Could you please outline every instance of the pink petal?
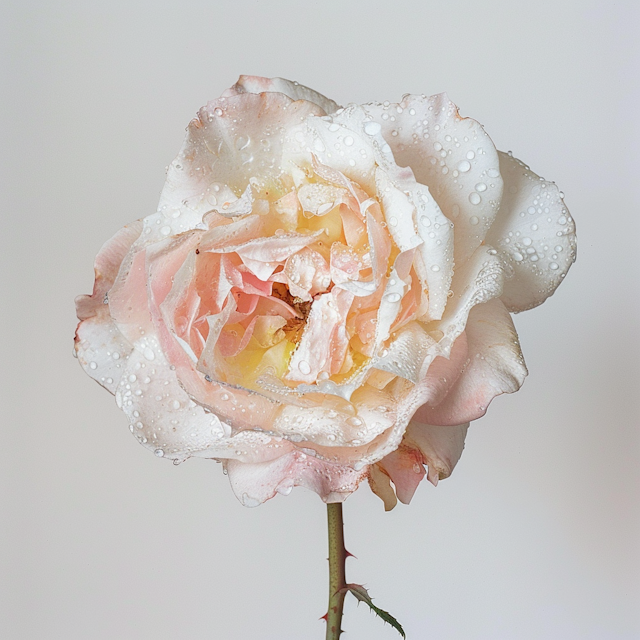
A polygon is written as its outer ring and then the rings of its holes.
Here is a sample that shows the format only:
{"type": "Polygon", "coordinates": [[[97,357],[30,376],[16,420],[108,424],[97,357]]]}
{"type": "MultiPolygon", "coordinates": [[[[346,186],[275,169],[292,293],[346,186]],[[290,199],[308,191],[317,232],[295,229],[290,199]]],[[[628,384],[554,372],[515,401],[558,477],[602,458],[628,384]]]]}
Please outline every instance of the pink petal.
{"type": "Polygon", "coordinates": [[[292,356],[286,376],[288,380],[310,383],[314,382],[322,371],[332,375],[333,370],[344,358],[348,342],[348,338],[344,329],[347,314],[353,298],[352,294],[335,288],[335,291],[320,295],[314,300],[299,344],[292,356]]]}
{"type": "Polygon", "coordinates": [[[401,444],[397,450],[384,457],[378,464],[389,476],[395,485],[395,489],[398,499],[405,504],[409,504],[419,484],[425,475],[422,453],[415,449],[401,444]]]}
{"type": "Polygon", "coordinates": [[[287,496],[294,486],[303,486],[315,492],[326,502],[342,502],[357,489],[359,483],[366,476],[366,469],[356,471],[350,467],[332,464],[296,450],[271,461],[255,464],[249,464],[231,460],[226,461],[226,468],[233,491],[244,506],[256,506],[275,496],[279,492],[287,496]]]}
{"type": "Polygon", "coordinates": [[[496,299],[476,306],[470,312],[465,332],[468,343],[468,357],[467,364],[454,385],[443,400],[434,406],[428,404],[420,408],[414,416],[417,421],[439,425],[455,425],[474,420],[484,415],[491,400],[502,393],[512,393],[519,389],[527,374],[516,332],[510,315],[501,301],[496,299]]]}
{"type": "Polygon", "coordinates": [[[90,296],[83,295],[76,298],[76,308],[78,319],[83,320],[98,314],[103,310],[104,298],[113,284],[123,261],[132,245],[138,238],[142,230],[142,221],[137,221],[124,227],[102,246],[96,257],[94,265],[95,278],[93,292],[90,296]]]}
{"type": "Polygon", "coordinates": [[[313,296],[326,290],[331,282],[330,270],[324,258],[316,251],[305,247],[287,259],[284,269],[278,281],[286,283],[292,295],[311,302],[313,296]]]}

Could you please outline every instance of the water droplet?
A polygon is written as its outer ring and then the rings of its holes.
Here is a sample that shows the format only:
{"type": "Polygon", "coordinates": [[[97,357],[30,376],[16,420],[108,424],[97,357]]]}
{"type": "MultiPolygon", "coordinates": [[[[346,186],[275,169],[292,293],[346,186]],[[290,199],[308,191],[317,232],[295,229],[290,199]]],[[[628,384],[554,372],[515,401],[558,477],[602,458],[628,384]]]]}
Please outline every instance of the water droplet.
{"type": "Polygon", "coordinates": [[[250,496],[246,493],[245,492],[242,496],[242,502],[244,506],[249,507],[256,507],[260,505],[261,504],[259,500],[250,496]]]}
{"type": "Polygon", "coordinates": [[[550,268],[550,269],[555,270],[559,269],[559,265],[557,263],[553,262],[549,264],[550,268]]]}
{"type": "Polygon", "coordinates": [[[481,201],[481,196],[476,192],[474,192],[469,195],[469,200],[472,204],[476,205],[480,203],[481,201]]]}
{"type": "Polygon", "coordinates": [[[347,136],[344,138],[344,142],[345,146],[351,146],[354,144],[354,140],[352,136],[347,136]]]}
{"type": "MultiPolygon", "coordinates": [[[[151,348],[147,347],[146,349],[145,347],[143,354],[146,359],[152,362],[155,358],[155,353],[151,348]]],[[[114,356],[115,358],[115,353],[114,356]]]]}
{"type": "Polygon", "coordinates": [[[486,184],[481,182],[475,185],[475,188],[477,192],[484,192],[487,188],[486,184]]]}
{"type": "Polygon", "coordinates": [[[387,302],[394,303],[400,301],[401,297],[402,296],[398,293],[393,292],[385,295],[384,298],[387,302]]]}
{"type": "Polygon", "coordinates": [[[472,151],[468,151],[466,155],[466,157],[468,160],[472,160],[475,156],[475,153],[472,151]]]}
{"type": "Polygon", "coordinates": [[[171,405],[174,410],[176,410],[180,408],[180,402],[177,400],[173,400],[171,405]]]}
{"type": "Polygon", "coordinates": [[[440,270],[440,266],[435,264],[431,266],[431,270],[435,272],[441,271],[440,270]]]}
{"type": "Polygon", "coordinates": [[[128,377],[128,381],[130,382],[134,382],[137,380],[137,376],[134,374],[130,374],[128,377]]]}
{"type": "Polygon", "coordinates": [[[381,131],[381,125],[376,122],[368,122],[364,125],[364,129],[365,133],[372,136],[375,135],[381,131]]]}
{"type": "Polygon", "coordinates": [[[488,176],[493,178],[497,178],[500,174],[498,170],[494,168],[492,168],[488,170],[487,173],[488,176]]]}
{"type": "Polygon", "coordinates": [[[307,375],[311,373],[311,368],[310,364],[306,361],[302,360],[298,363],[298,367],[300,371],[303,375],[307,375]]]}
{"type": "Polygon", "coordinates": [[[470,224],[475,226],[476,225],[479,223],[479,218],[476,216],[471,216],[469,220],[470,224]]]}
{"type": "Polygon", "coordinates": [[[171,234],[171,227],[169,226],[163,226],[160,230],[161,234],[167,236],[171,234]]]}
{"type": "Polygon", "coordinates": [[[522,241],[523,245],[528,247],[529,246],[533,243],[532,242],[531,238],[527,237],[526,237],[522,239],[522,241]]]}
{"type": "Polygon", "coordinates": [[[163,450],[159,448],[154,451],[154,454],[158,457],[162,457],[164,456],[164,452],[163,450]]]}
{"type": "Polygon", "coordinates": [[[523,256],[522,254],[518,252],[514,252],[513,255],[514,259],[519,262],[523,260],[523,256]]]}
{"type": "Polygon", "coordinates": [[[461,172],[463,173],[468,171],[471,169],[471,165],[468,161],[464,160],[457,165],[457,169],[461,172]]]}
{"type": "Polygon", "coordinates": [[[389,224],[394,227],[397,226],[398,222],[397,218],[395,217],[391,217],[389,220],[389,224]]]}
{"type": "Polygon", "coordinates": [[[422,216],[420,220],[423,226],[427,227],[431,226],[431,222],[428,216],[422,216]]]}
{"type": "Polygon", "coordinates": [[[92,362],[89,363],[89,367],[93,370],[97,369],[98,366],[97,363],[92,361],[92,362]]]}

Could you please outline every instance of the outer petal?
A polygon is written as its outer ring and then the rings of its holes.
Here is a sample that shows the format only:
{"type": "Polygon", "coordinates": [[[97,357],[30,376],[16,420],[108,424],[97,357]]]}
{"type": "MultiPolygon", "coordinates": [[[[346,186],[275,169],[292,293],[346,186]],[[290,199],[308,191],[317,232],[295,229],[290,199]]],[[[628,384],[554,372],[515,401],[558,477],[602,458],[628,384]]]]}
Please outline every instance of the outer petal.
{"type": "Polygon", "coordinates": [[[77,327],[75,341],[75,351],[80,363],[88,374],[113,394],[122,376],[124,360],[132,350],[131,344],[119,330],[109,315],[108,293],[114,283],[121,265],[132,245],[139,236],[142,229],[142,222],[138,221],[123,228],[104,244],[95,260],[95,281],[92,296],[83,295],[76,298],[77,315],[81,321],[77,327]]]}
{"type": "Polygon", "coordinates": [[[444,93],[429,97],[410,95],[397,104],[369,104],[364,107],[376,123],[381,125],[384,138],[390,146],[396,161],[400,166],[411,168],[418,182],[428,186],[444,215],[455,223],[455,259],[457,266],[465,261],[482,242],[496,215],[502,194],[503,183],[500,175],[498,155],[493,143],[480,124],[471,118],[461,118],[457,108],[444,93]]]}
{"type": "Polygon", "coordinates": [[[122,334],[108,316],[95,316],[82,321],[78,326],[75,339],[75,348],[78,359],[86,373],[113,394],[116,390],[124,372],[124,361],[133,349],[132,345],[122,334]]]}
{"type": "Polygon", "coordinates": [[[501,301],[496,299],[478,305],[471,310],[465,332],[467,336],[469,357],[466,366],[455,384],[443,400],[435,406],[427,404],[416,411],[415,420],[437,425],[455,425],[476,419],[485,414],[488,405],[493,398],[503,393],[511,393],[517,391],[524,381],[527,372],[515,329],[510,315],[501,301]]]}
{"type": "Polygon", "coordinates": [[[401,444],[399,448],[381,460],[378,464],[389,476],[394,483],[397,496],[399,500],[405,504],[409,504],[419,484],[425,475],[423,463],[423,457],[420,450],[401,444]]]}
{"type": "Polygon", "coordinates": [[[520,161],[500,151],[500,170],[505,182],[505,191],[498,215],[487,237],[487,242],[498,249],[513,269],[513,277],[506,281],[502,299],[510,311],[523,311],[539,305],[552,294],[566,275],[576,256],[575,224],[567,209],[556,185],[539,177],[520,161]]]}
{"type": "Polygon", "coordinates": [[[369,467],[369,475],[368,479],[371,490],[384,501],[385,511],[390,511],[396,506],[397,502],[396,494],[391,485],[389,476],[383,471],[379,465],[375,464],[369,467]]]}
{"type": "Polygon", "coordinates": [[[408,427],[405,437],[406,446],[410,448],[414,446],[421,451],[424,457],[424,463],[428,465],[428,479],[436,486],[439,479],[447,478],[451,474],[461,455],[464,448],[464,443],[469,423],[452,426],[437,426],[421,423],[416,420],[412,420],[408,427]]]}
{"type": "Polygon", "coordinates": [[[232,460],[226,461],[226,467],[233,491],[241,502],[248,507],[256,506],[275,496],[277,492],[287,495],[294,486],[304,486],[314,491],[326,502],[342,502],[357,489],[358,484],[366,474],[366,469],[356,471],[350,467],[332,464],[308,455],[297,450],[269,462],[258,464],[248,464],[232,460]]]}
{"type": "Polygon", "coordinates": [[[268,78],[257,76],[253,76],[241,75],[237,83],[223,93],[222,96],[227,97],[244,93],[280,92],[286,95],[293,100],[305,100],[314,103],[323,109],[327,114],[331,114],[339,108],[338,104],[323,95],[295,81],[290,81],[279,77],[273,78],[268,78]]]}
{"type": "Polygon", "coordinates": [[[95,278],[92,296],[81,295],[76,298],[76,309],[78,318],[82,320],[99,314],[102,309],[107,310],[102,306],[105,302],[105,296],[113,285],[121,265],[130,248],[140,235],[144,224],[139,220],[122,228],[109,240],[103,245],[96,257],[94,265],[95,278]]]}
{"type": "Polygon", "coordinates": [[[250,205],[253,196],[247,190],[251,180],[257,189],[268,190],[278,186],[281,175],[283,134],[309,115],[322,115],[322,109],[309,102],[294,102],[282,93],[251,94],[247,93],[211,102],[200,110],[197,117],[190,123],[182,149],[168,169],[166,183],[161,195],[158,212],[145,218],[145,231],[141,239],[145,244],[195,228],[202,223],[204,214],[217,209],[223,211],[239,200],[250,205]],[[258,175],[261,182],[254,180],[258,175]]]}
{"type": "Polygon", "coordinates": [[[141,443],[159,456],[181,461],[191,456],[210,458],[232,458],[248,462],[261,462],[279,457],[292,449],[292,444],[263,432],[248,430],[233,432],[230,425],[191,400],[180,384],[176,372],[164,355],[156,338],[145,336],[137,341],[134,349],[126,361],[126,369],[116,392],[116,401],[130,419],[130,429],[141,443]]]}

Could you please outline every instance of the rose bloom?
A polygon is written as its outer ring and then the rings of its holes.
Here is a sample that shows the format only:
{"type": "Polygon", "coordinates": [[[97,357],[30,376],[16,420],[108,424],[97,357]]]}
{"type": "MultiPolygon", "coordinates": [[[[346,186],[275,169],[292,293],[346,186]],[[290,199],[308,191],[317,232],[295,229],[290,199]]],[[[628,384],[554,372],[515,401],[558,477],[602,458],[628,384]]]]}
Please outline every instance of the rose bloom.
{"type": "Polygon", "coordinates": [[[129,420],[129,429],[144,446],[177,464],[193,456],[221,461],[237,497],[250,507],[301,484],[317,493],[327,502],[342,502],[365,479],[390,510],[398,499],[407,504],[426,473],[433,485],[450,474],[461,455],[469,422],[482,416],[495,395],[517,391],[527,372],[510,313],[535,308],[554,292],[575,259],[575,228],[559,190],[509,154],[498,152],[478,121],[463,117],[445,95],[407,95],[399,102],[341,107],[309,88],[287,80],[242,76],[236,85],[201,110],[189,126],[183,148],[169,168],[157,212],[120,230],[96,256],[94,294],[77,298],[76,354],[85,371],[113,394],[129,420]]]}

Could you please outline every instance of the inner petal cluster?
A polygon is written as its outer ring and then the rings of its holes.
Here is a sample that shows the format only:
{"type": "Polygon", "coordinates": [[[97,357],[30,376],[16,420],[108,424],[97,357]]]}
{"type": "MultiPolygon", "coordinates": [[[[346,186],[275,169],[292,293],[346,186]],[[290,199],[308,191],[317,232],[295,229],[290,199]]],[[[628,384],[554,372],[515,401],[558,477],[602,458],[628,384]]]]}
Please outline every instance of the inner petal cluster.
{"type": "MultiPolygon", "coordinates": [[[[172,289],[161,307],[176,338],[206,378],[260,392],[274,386],[291,388],[329,380],[339,385],[358,374],[372,358],[381,340],[377,333],[380,303],[388,284],[390,265],[399,252],[388,232],[380,201],[340,173],[314,161],[313,166],[268,188],[254,184],[237,200],[232,194],[219,207],[233,208],[241,198],[251,201],[251,211],[243,216],[224,217],[213,211],[206,221],[208,227],[174,278],[172,289]]],[[[394,325],[409,319],[420,305],[422,291],[417,278],[406,273],[410,295],[403,295],[394,325]]]]}

